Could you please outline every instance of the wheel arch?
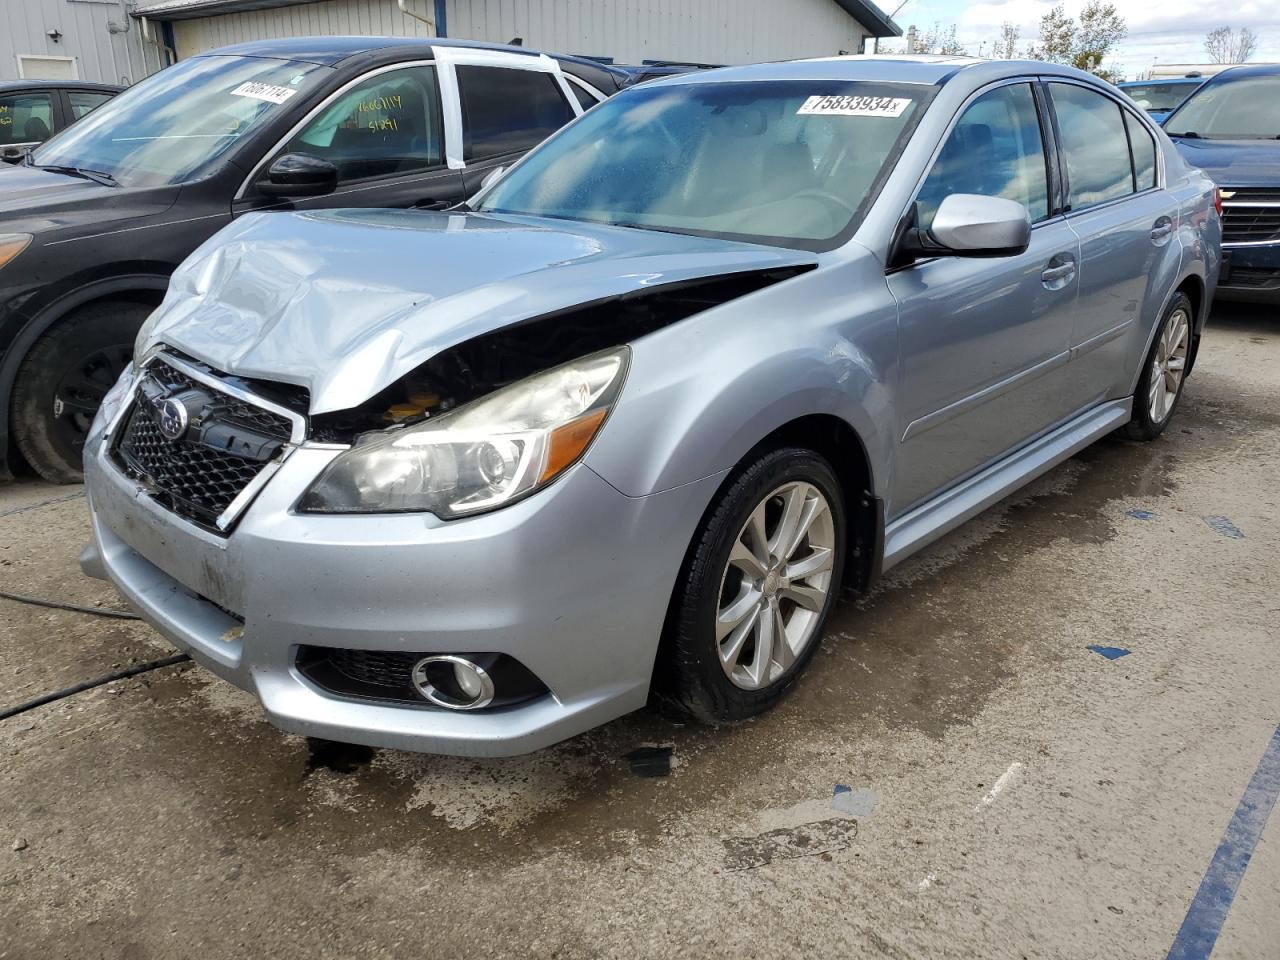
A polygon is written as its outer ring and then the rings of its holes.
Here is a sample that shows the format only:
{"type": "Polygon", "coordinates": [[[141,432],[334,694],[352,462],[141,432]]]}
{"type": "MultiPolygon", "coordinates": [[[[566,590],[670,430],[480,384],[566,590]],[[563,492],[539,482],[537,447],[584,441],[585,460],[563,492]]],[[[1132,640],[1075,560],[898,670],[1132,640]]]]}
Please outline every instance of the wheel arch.
{"type": "Polygon", "coordinates": [[[1199,275],[1193,273],[1185,277],[1173,291],[1173,295],[1185,293],[1191,301],[1193,309],[1192,336],[1186,370],[1184,376],[1189,376],[1194,368],[1200,344],[1202,330],[1207,320],[1209,305],[1207,301],[1205,282],[1199,275]]]}
{"type": "Polygon", "coordinates": [[[0,433],[0,480],[7,476],[9,459],[17,453],[11,443],[11,408],[13,389],[21,364],[39,338],[76,310],[89,304],[115,300],[159,305],[170,279],[163,275],[138,273],[95,281],[63,294],[37,311],[19,330],[0,360],[0,433]]]}

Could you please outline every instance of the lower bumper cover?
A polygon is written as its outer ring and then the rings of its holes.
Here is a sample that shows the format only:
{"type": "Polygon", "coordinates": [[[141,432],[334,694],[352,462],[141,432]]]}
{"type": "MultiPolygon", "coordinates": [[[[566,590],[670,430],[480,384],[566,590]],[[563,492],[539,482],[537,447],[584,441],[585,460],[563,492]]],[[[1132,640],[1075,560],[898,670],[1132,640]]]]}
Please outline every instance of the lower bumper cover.
{"type": "Polygon", "coordinates": [[[1280,303],[1280,242],[1274,244],[1225,248],[1222,271],[1216,295],[1221,299],[1251,302],[1280,303]]]}
{"type": "Polygon", "coordinates": [[[539,749],[643,706],[667,606],[688,542],[720,478],[715,477],[649,497],[627,498],[582,464],[533,497],[494,513],[446,523],[428,515],[314,516],[295,514],[291,507],[336,452],[303,446],[288,458],[228,538],[218,537],[164,510],[104,458],[99,438],[85,460],[94,540],[80,560],[86,574],[108,578],[146,621],[198,663],[259,698],[271,723],[289,732],[381,747],[460,755],[512,755],[539,749]],[[302,645],[439,653],[470,651],[507,653],[533,671],[552,692],[533,701],[492,711],[466,712],[346,699],[317,688],[295,669],[296,650],[302,645]]]}

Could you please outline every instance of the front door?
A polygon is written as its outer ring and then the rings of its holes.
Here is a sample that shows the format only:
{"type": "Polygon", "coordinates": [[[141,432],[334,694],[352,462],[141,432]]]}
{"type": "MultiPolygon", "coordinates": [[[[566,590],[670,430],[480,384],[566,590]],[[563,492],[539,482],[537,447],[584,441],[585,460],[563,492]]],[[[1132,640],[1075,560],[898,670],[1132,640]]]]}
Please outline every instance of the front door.
{"type": "Polygon", "coordinates": [[[890,516],[896,516],[1030,440],[1073,412],[1064,385],[1078,285],[1079,241],[1063,217],[1052,215],[1042,119],[1030,81],[1001,84],[976,97],[959,116],[917,196],[919,224],[927,228],[944,197],[956,193],[998,196],[1024,203],[1034,223],[1027,251],[1012,257],[975,259],[941,257],[916,263],[891,274],[887,281],[900,307],[900,369],[898,449],[891,486],[890,516]]]}
{"type": "Polygon", "coordinates": [[[351,87],[315,115],[257,168],[254,181],[265,179],[272,160],[286,153],[304,153],[330,161],[338,168],[338,188],[331,194],[282,202],[257,192],[251,183],[235,207],[235,213],[258,209],[308,209],[354,207],[399,207],[440,208],[463,200],[462,174],[446,164],[444,126],[437,69],[433,64],[416,64],[378,72],[351,87]]]}

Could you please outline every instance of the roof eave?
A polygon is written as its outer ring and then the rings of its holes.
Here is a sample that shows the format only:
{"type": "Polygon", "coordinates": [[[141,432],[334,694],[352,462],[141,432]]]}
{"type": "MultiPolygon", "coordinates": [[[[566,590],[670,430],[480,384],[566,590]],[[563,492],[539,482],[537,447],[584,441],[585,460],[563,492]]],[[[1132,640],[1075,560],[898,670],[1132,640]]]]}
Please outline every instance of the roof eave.
{"type": "Polygon", "coordinates": [[[834,0],[838,5],[867,29],[871,36],[878,38],[899,37],[903,35],[903,29],[870,0],[834,0]]]}

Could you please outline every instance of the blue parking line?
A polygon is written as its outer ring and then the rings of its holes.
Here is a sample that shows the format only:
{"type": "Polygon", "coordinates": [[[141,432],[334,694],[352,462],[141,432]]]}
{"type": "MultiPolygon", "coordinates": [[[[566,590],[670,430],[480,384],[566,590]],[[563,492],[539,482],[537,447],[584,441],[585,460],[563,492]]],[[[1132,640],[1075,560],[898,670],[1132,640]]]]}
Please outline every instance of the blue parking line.
{"type": "Polygon", "coordinates": [[[1280,793],[1280,727],[1277,727],[1234,813],[1167,956],[1167,960],[1207,960],[1213,949],[1254,849],[1280,793]]]}

